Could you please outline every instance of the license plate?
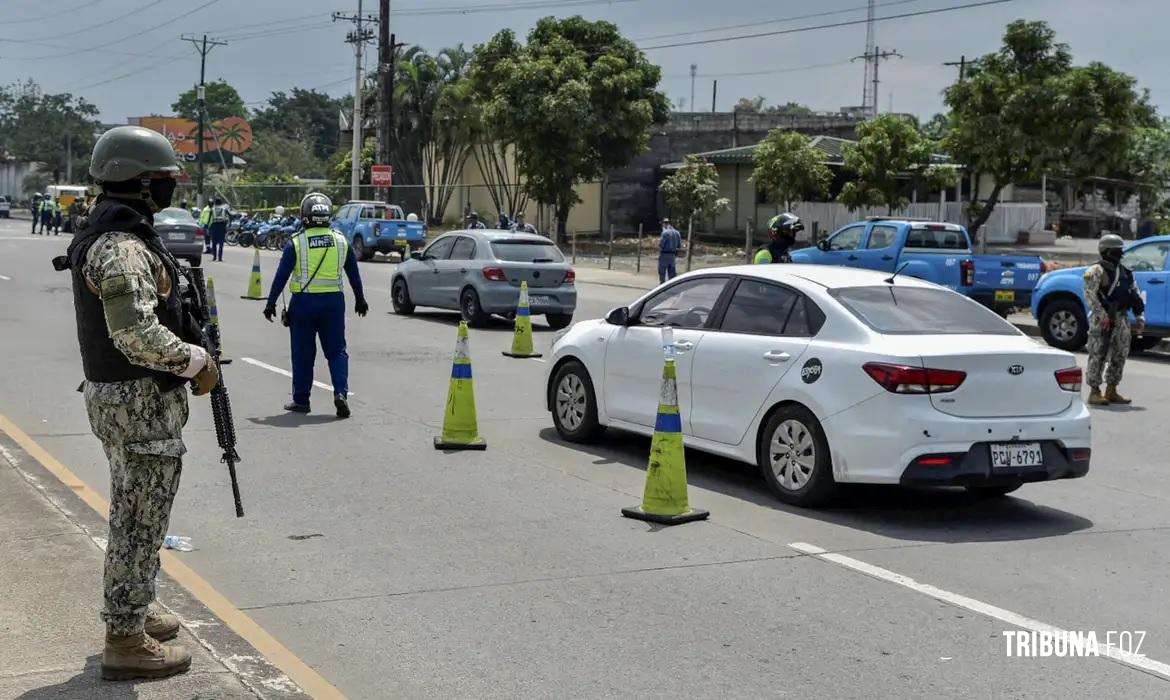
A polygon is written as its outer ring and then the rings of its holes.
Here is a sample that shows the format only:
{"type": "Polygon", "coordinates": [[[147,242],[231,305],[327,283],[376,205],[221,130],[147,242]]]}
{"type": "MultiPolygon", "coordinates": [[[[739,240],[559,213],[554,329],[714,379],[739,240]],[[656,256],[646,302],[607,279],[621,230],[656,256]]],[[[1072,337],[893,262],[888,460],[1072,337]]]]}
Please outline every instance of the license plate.
{"type": "Polygon", "coordinates": [[[548,296],[529,296],[530,305],[535,306],[549,306],[553,305],[553,299],[548,296]]]}
{"type": "Polygon", "coordinates": [[[1012,443],[1008,444],[990,444],[991,464],[994,469],[1001,469],[1043,466],[1043,455],[1040,443],[1012,443]]]}
{"type": "Polygon", "coordinates": [[[1012,290],[995,290],[995,302],[1015,302],[1015,292],[1012,290]]]}
{"type": "Polygon", "coordinates": [[[187,239],[187,234],[180,232],[173,232],[168,234],[168,240],[178,241],[182,241],[187,239]]]}

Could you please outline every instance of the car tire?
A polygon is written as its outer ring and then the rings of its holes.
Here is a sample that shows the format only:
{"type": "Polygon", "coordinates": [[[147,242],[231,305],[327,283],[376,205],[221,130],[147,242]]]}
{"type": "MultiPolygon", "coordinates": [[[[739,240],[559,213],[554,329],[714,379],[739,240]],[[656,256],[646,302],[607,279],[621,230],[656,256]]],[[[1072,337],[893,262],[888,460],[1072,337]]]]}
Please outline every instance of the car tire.
{"type": "Polygon", "coordinates": [[[572,322],[573,314],[554,314],[550,313],[546,315],[546,324],[553,330],[560,330],[569,326],[572,322]]]}
{"type": "Polygon", "coordinates": [[[1019,489],[1023,483],[1015,483],[1017,484],[986,486],[967,486],[965,487],[969,494],[976,498],[989,500],[1003,497],[1019,489]]]}
{"type": "Polygon", "coordinates": [[[464,289],[460,296],[460,313],[469,326],[476,328],[484,327],[488,323],[490,315],[483,310],[477,293],[473,288],[469,287],[464,289]]]}
{"type": "Polygon", "coordinates": [[[1142,353],[1153,349],[1159,345],[1163,339],[1159,337],[1148,336],[1134,336],[1131,341],[1131,353],[1142,353]]]}
{"type": "Polygon", "coordinates": [[[1088,323],[1083,307],[1077,299],[1061,298],[1046,304],[1040,317],[1040,330],[1043,338],[1051,346],[1068,351],[1078,351],[1086,345],[1088,334],[1088,323]]]}
{"type": "Polygon", "coordinates": [[[360,261],[367,261],[373,257],[373,251],[369,249],[365,246],[363,237],[360,235],[356,235],[353,239],[352,247],[356,258],[360,261]]]}
{"type": "Polygon", "coordinates": [[[201,267],[202,261],[202,257],[192,257],[187,259],[192,268],[197,268],[201,267]]]}
{"type": "Polygon", "coordinates": [[[757,458],[759,468],[770,489],[782,502],[803,507],[815,507],[829,502],[835,494],[837,486],[832,473],[832,462],[827,441],[819,422],[809,410],[800,405],[791,404],[782,406],[771,415],[758,439],[757,458]]]}
{"type": "Polygon", "coordinates": [[[401,277],[397,277],[392,284],[391,297],[392,305],[396,314],[401,315],[409,315],[414,312],[416,307],[411,301],[409,292],[406,281],[401,277]]]}
{"type": "Polygon", "coordinates": [[[559,435],[568,442],[585,444],[597,442],[606,430],[598,423],[596,395],[590,376],[584,365],[574,359],[559,367],[548,387],[554,425],[559,435]]]}

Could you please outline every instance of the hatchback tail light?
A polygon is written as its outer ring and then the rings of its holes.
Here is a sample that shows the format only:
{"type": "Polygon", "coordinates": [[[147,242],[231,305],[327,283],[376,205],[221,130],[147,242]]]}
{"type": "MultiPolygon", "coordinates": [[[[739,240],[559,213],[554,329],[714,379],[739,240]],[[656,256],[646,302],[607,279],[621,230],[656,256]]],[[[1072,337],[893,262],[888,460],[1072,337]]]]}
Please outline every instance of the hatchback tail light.
{"type": "Polygon", "coordinates": [[[1082,387],[1083,377],[1083,373],[1081,367],[1074,367],[1055,371],[1055,377],[1057,382],[1061,389],[1070,392],[1080,392],[1082,387]]]}
{"type": "Polygon", "coordinates": [[[937,394],[955,391],[967,377],[965,372],[953,370],[945,370],[880,363],[867,363],[862,367],[870,377],[889,392],[903,394],[937,394]]]}
{"type": "Polygon", "coordinates": [[[507,277],[505,273],[501,268],[493,267],[487,267],[482,270],[483,277],[487,280],[492,281],[507,281],[507,277]]]}
{"type": "Polygon", "coordinates": [[[573,269],[569,269],[566,274],[563,281],[564,284],[574,284],[575,280],[575,272],[573,269]]]}
{"type": "Polygon", "coordinates": [[[975,280],[975,260],[967,259],[960,262],[961,282],[961,286],[966,287],[974,286],[975,280]]]}

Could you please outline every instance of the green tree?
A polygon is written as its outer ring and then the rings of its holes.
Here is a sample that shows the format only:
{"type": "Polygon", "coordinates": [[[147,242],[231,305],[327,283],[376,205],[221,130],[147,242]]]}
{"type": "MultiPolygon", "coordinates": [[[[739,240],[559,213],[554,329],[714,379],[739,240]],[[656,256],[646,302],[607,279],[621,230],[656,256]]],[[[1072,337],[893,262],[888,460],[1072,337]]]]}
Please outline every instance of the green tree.
{"type": "Polygon", "coordinates": [[[870,206],[886,206],[888,214],[909,204],[908,192],[916,183],[924,182],[930,190],[955,184],[955,169],[932,164],[932,143],[923,137],[914,121],[897,115],[886,114],[865,122],[857,128],[859,140],[856,144],[848,144],[843,148],[844,169],[856,173],[857,179],[845,184],[837,199],[852,210],[870,206]]]}
{"type": "Polygon", "coordinates": [[[758,113],[762,111],[766,104],[766,98],[763,96],[757,96],[753,98],[741,97],[733,107],[733,112],[744,113],[758,113]]]}
{"type": "Polygon", "coordinates": [[[320,178],[326,176],[326,161],[318,157],[309,143],[275,132],[266,131],[255,134],[253,144],[246,155],[249,173],[259,176],[275,176],[279,178],[290,178],[294,176],[305,178],[320,178]]]}
{"type": "Polygon", "coordinates": [[[272,93],[265,106],[256,111],[250,122],[258,141],[262,134],[276,134],[294,140],[311,149],[315,156],[323,161],[334,155],[339,147],[338,112],[349,106],[341,100],[321,92],[294,87],[288,92],[281,91],[272,93]]]}
{"type": "Polygon", "coordinates": [[[663,181],[660,188],[670,209],[671,215],[681,221],[687,221],[687,269],[691,268],[693,253],[692,239],[695,219],[703,220],[729,208],[729,199],[719,196],[719,176],[716,167],[698,156],[688,155],[684,166],[663,181]]]}
{"type": "Polygon", "coordinates": [[[550,17],[540,20],[521,47],[510,30],[499,32],[484,49],[500,57],[500,64],[485,88],[492,98],[484,105],[484,122],[505,142],[514,144],[518,168],[525,179],[525,190],[539,202],[553,204],[558,222],[558,235],[563,235],[570,208],[579,201],[573,186],[601,178],[607,170],[624,165],[647,148],[650,126],[667,121],[670,102],[658,88],[662,72],[610,22],[591,22],[579,17],[560,19],[550,17]]]}
{"type": "Polygon", "coordinates": [[[774,128],[754,150],[755,165],[751,179],[757,187],[770,194],[787,208],[791,207],[791,202],[809,197],[820,197],[826,194],[833,175],[823,161],[825,156],[812,146],[809,137],[799,133],[774,128]]]}
{"type": "Polygon", "coordinates": [[[948,115],[940,113],[936,113],[927,121],[919,125],[920,132],[924,138],[934,142],[942,142],[946,137],[949,126],[949,120],[948,115]]]}
{"type": "MultiPolygon", "coordinates": [[[[212,122],[228,117],[247,118],[248,113],[243,101],[236,89],[222,80],[205,84],[205,108],[212,122]]],[[[178,99],[170,107],[177,116],[193,120],[198,120],[197,88],[193,87],[179,95],[178,99]]]]}
{"type": "Polygon", "coordinates": [[[53,174],[53,181],[60,183],[71,157],[74,180],[87,180],[88,157],[100,127],[97,108],[82,98],[78,98],[68,93],[45,94],[33,80],[24,83],[0,88],[0,154],[21,161],[40,163],[53,174]]]}
{"type": "Polygon", "coordinates": [[[1164,214],[1167,208],[1166,189],[1170,182],[1170,122],[1164,120],[1156,126],[1142,128],[1138,129],[1131,145],[1125,170],[1126,177],[1139,183],[1138,193],[1140,210],[1142,218],[1148,218],[1164,214]]]}

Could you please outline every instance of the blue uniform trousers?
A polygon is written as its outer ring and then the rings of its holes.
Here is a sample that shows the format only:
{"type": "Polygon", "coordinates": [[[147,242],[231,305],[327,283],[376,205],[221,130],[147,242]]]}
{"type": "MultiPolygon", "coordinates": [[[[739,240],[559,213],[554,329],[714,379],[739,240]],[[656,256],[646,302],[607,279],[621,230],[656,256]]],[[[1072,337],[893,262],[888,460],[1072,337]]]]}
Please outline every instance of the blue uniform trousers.
{"type": "Polygon", "coordinates": [[[673,278],[678,275],[676,267],[677,254],[673,253],[661,252],[658,259],[658,270],[661,283],[673,278]]]}
{"type": "Polygon", "coordinates": [[[211,224],[209,234],[211,245],[210,250],[214,260],[222,261],[224,247],[226,240],[227,226],[227,222],[217,222],[211,224]]]}
{"type": "Polygon", "coordinates": [[[345,336],[345,295],[340,292],[294,294],[289,308],[292,370],[293,378],[293,402],[308,407],[310,400],[318,335],[322,350],[327,360],[335,393],[348,394],[348,359],[345,336]]]}

